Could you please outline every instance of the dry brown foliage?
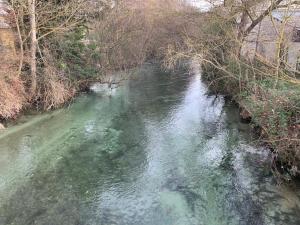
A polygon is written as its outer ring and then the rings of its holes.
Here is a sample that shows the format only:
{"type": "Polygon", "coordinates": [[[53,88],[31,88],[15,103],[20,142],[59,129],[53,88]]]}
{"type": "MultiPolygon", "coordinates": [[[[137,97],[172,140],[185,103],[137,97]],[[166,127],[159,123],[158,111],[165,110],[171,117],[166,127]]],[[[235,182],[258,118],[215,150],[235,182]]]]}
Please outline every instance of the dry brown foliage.
{"type": "MultiPolygon", "coordinates": [[[[4,119],[13,118],[17,116],[17,115],[23,108],[26,103],[25,90],[24,84],[21,79],[18,75],[17,70],[18,66],[19,58],[14,48],[14,37],[10,35],[13,32],[9,31],[10,36],[8,36],[6,41],[10,43],[10,46],[4,45],[0,51],[0,57],[1,55],[0,62],[0,119],[4,119]]],[[[5,29],[1,35],[5,34],[5,29]]]]}
{"type": "Polygon", "coordinates": [[[42,69],[43,76],[40,76],[38,83],[38,89],[36,97],[36,101],[39,107],[41,107],[45,110],[48,110],[59,107],[71,99],[75,95],[76,91],[74,87],[73,87],[68,79],[62,71],[58,69],[56,61],[52,55],[49,50],[45,49],[44,54],[43,60],[44,65],[42,69]]]}
{"type": "Polygon", "coordinates": [[[90,37],[90,42],[98,46],[98,51],[101,55],[97,65],[104,71],[118,70],[133,66],[142,63],[148,59],[159,58],[163,58],[169,48],[176,49],[183,46],[192,23],[193,17],[196,13],[195,9],[191,8],[182,1],[178,0],[153,0],[149,1],[133,0],[123,0],[118,5],[105,15],[104,19],[98,21],[93,25],[90,37]]]}

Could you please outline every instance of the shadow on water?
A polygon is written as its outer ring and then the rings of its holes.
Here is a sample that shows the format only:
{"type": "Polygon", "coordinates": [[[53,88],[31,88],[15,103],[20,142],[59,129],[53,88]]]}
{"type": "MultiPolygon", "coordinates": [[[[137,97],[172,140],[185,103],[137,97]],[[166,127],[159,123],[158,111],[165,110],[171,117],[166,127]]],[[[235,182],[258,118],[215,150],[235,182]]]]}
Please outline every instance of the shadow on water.
{"type": "Polygon", "coordinates": [[[299,186],[293,189],[286,186],[277,186],[270,173],[268,152],[251,144],[249,137],[250,127],[239,122],[238,112],[234,105],[225,102],[223,97],[208,96],[206,87],[201,81],[200,72],[197,66],[192,67],[193,74],[187,74],[183,71],[172,74],[164,72],[154,65],[146,65],[136,70],[133,79],[129,80],[110,97],[97,94],[83,95],[69,108],[31,118],[25,123],[10,129],[8,134],[0,139],[0,225],[7,225],[53,225],[107,225],[111,224],[124,225],[213,225],[232,224],[263,225],[300,224],[299,217],[299,186]]]}

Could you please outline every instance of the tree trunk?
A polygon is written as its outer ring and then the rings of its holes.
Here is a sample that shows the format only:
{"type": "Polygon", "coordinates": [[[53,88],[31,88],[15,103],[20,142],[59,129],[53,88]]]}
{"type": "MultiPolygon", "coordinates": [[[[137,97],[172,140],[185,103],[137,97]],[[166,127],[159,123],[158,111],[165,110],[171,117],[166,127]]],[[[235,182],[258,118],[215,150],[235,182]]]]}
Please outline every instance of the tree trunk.
{"type": "Polygon", "coordinates": [[[242,16],[241,14],[241,19],[240,23],[238,27],[238,31],[237,38],[238,43],[237,50],[236,55],[237,53],[238,58],[240,58],[244,40],[247,37],[243,34],[245,33],[247,24],[248,24],[249,18],[246,12],[247,11],[243,11],[242,16]]]}
{"type": "Polygon", "coordinates": [[[31,57],[30,59],[31,85],[30,90],[31,98],[35,95],[37,87],[37,64],[36,60],[37,42],[37,36],[36,19],[35,4],[35,0],[28,0],[29,11],[31,36],[31,40],[30,53],[31,57]]]}
{"type": "MultiPolygon", "coordinates": [[[[18,77],[20,76],[22,71],[24,58],[24,51],[23,40],[21,32],[20,24],[19,19],[19,15],[20,13],[18,9],[16,14],[16,8],[13,1],[11,1],[13,14],[16,25],[16,26],[18,37],[20,48],[20,56],[18,72],[18,77]]],[[[23,14],[22,15],[23,17],[23,14]]]]}

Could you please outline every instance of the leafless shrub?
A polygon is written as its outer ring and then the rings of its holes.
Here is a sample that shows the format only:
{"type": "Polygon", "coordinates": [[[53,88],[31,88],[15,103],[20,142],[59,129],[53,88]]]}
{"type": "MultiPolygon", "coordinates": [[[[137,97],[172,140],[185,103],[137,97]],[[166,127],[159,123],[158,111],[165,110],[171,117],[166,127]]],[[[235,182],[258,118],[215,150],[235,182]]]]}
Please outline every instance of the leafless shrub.
{"type": "Polygon", "coordinates": [[[13,76],[9,76],[2,74],[0,74],[0,118],[5,119],[12,118],[16,117],[18,113],[22,110],[23,107],[26,102],[24,87],[24,86],[21,80],[17,77],[13,76]]]}
{"type": "Polygon", "coordinates": [[[119,70],[140,64],[149,59],[161,59],[165,57],[169,48],[178,49],[184,45],[185,37],[191,26],[192,17],[196,10],[178,0],[165,0],[161,1],[157,0],[151,1],[128,0],[126,1],[121,1],[110,13],[106,14],[105,18],[96,22],[91,33],[90,42],[98,46],[98,50],[101,55],[98,63],[100,68],[104,71],[119,70]]]}
{"type": "Polygon", "coordinates": [[[75,94],[75,89],[70,82],[63,72],[57,68],[57,63],[50,51],[44,48],[44,54],[43,61],[44,65],[42,69],[43,76],[40,76],[38,83],[38,89],[37,94],[35,99],[39,106],[45,110],[49,110],[60,106],[71,99],[75,94]]]}

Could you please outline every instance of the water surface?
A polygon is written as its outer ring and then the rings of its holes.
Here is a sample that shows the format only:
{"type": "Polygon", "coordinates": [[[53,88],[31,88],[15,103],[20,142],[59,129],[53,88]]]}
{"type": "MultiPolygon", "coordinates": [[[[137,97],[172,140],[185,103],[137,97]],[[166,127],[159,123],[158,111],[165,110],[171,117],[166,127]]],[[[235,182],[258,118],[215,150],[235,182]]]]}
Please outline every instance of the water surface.
{"type": "Polygon", "coordinates": [[[83,95],[68,107],[54,112],[37,116],[26,117],[17,125],[0,134],[0,225],[180,225],[284,225],[300,225],[300,187],[296,185],[277,185],[270,171],[270,162],[267,150],[256,147],[250,138],[250,126],[240,123],[237,109],[233,104],[225,102],[225,98],[207,95],[207,88],[201,80],[199,68],[195,65],[191,73],[177,72],[172,74],[163,72],[154,65],[146,65],[135,71],[135,77],[116,90],[83,95]]]}

